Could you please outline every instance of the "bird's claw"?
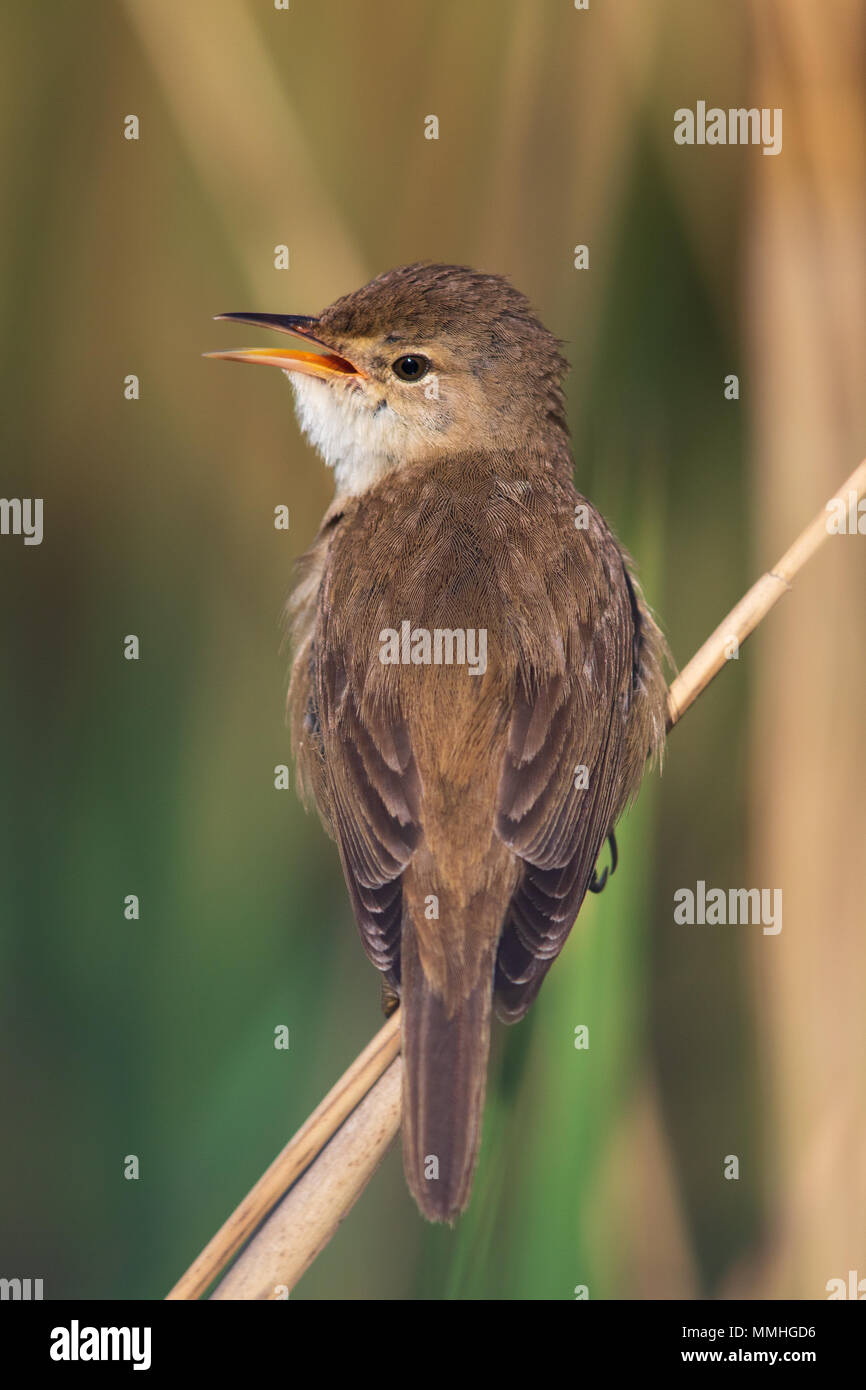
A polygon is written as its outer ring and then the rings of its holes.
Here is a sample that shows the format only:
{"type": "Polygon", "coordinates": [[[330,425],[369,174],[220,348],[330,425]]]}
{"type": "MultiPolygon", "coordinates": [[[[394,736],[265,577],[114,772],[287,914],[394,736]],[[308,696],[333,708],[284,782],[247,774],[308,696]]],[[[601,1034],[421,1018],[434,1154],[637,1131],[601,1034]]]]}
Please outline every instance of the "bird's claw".
{"type": "Polygon", "coordinates": [[[594,869],[587,891],[597,894],[603,890],[609,878],[616,870],[618,863],[618,851],[615,836],[612,831],[607,838],[611,848],[611,862],[610,869],[606,866],[600,877],[594,869]]]}

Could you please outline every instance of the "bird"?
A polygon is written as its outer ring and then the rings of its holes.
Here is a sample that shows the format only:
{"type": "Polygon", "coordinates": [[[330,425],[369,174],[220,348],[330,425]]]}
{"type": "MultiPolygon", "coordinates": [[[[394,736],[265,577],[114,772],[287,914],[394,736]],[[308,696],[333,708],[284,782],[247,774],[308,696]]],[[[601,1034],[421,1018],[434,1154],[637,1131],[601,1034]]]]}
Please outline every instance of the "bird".
{"type": "Polygon", "coordinates": [[[462,266],[421,262],[390,269],[314,316],[251,312],[216,317],[294,335],[305,348],[253,348],[205,355],[279,367],[291,381],[300,429],[335,474],[335,497],[303,558],[288,609],[294,651],[287,704],[300,793],[335,839],[362,946],[382,977],[385,1012],[400,1006],[403,1158],[406,1181],[424,1218],[453,1225],[469,1203],[480,1143],[493,1013],[508,1024],[523,1018],[568,936],[586,894],[605,885],[595,866],[620,816],[663,751],[667,692],[665,639],[638,585],[633,563],[598,510],[576,488],[565,406],[563,345],[537,318],[527,297],[502,276],[462,266]]]}

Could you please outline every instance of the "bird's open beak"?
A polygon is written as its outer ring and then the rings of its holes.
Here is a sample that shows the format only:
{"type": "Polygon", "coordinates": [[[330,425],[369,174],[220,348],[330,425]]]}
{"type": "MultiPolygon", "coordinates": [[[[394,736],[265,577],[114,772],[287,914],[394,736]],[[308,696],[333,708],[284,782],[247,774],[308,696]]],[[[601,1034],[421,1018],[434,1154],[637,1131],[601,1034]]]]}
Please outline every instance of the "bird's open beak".
{"type": "MultiPolygon", "coordinates": [[[[276,366],[287,372],[300,373],[330,380],[363,377],[364,373],[347,359],[332,352],[318,353],[296,350],[260,348],[207,353],[206,357],[276,366]]],[[[227,313],[215,318],[271,328],[325,346],[317,336],[318,320],[312,317],[256,313],[227,313]]]]}

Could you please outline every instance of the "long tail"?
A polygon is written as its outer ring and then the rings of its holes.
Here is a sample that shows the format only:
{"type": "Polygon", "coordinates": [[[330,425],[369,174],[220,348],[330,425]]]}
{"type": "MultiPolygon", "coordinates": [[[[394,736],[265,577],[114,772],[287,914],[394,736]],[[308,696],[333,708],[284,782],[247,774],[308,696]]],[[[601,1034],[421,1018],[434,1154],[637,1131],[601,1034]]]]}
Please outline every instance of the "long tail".
{"type": "Polygon", "coordinates": [[[404,924],[402,958],[403,1144],[406,1181],[423,1215],[432,1221],[452,1223],[468,1204],[480,1143],[489,1051],[493,972],[493,945],[477,977],[477,983],[450,1013],[442,999],[431,988],[418,955],[411,923],[404,924]]]}

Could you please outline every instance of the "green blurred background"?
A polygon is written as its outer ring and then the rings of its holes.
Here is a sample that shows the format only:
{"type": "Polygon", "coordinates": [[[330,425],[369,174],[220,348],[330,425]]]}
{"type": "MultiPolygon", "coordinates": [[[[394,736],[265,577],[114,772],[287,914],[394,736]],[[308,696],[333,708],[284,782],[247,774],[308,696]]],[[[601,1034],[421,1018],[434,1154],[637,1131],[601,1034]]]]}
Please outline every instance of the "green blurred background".
{"type": "MultiPolygon", "coordinates": [[[[330,496],[332,478],[299,438],[284,378],[203,361],[201,352],[241,345],[214,313],[242,310],[312,313],[387,267],[427,257],[507,273],[567,345],[577,480],[631,549],[679,666],[845,478],[866,450],[865,10],[856,0],[721,5],[618,0],[577,12],[570,0],[293,0],[285,13],[268,0],[94,0],[68,7],[10,1],[2,9],[0,304],[2,323],[2,495],[45,498],[44,544],[0,537],[2,652],[2,1150],[0,1275],[44,1278],[46,1298],[160,1298],[380,1024],[378,979],[357,941],[334,847],[273,774],[288,757],[280,609],[330,496]],[[673,110],[697,103],[784,107],[784,152],[674,146],[673,110]],[[289,533],[272,527],[277,504],[291,508],[289,533]],[[123,660],[128,633],[140,636],[141,660],[123,660]],[[723,398],[726,374],[739,374],[740,400],[723,398]],[[123,1179],[126,1154],[139,1155],[140,1180],[123,1179]],[[575,245],[590,246],[589,270],[573,268],[575,245]],[[123,918],[129,893],[140,895],[140,921],[123,918]],[[123,398],[127,374],[140,377],[140,400],[123,398]],[[273,1048],[277,1025],[290,1028],[290,1051],[273,1048]],[[123,138],[127,115],[139,116],[140,139],[123,138]],[[290,269],[273,268],[277,245],[289,246],[290,269]],[[439,116],[439,140],[423,138],[427,115],[439,116]]],[[[866,1269],[864,844],[864,539],[830,542],[744,652],[672,734],[665,765],[620,829],[620,872],[603,896],[590,902],[529,1018],[495,1040],[483,1154],[470,1212],[455,1231],[425,1227],[408,1197],[395,1150],[292,1298],[569,1298],[582,1283],[593,1298],[824,1297],[826,1280],[866,1269]],[[675,926],[672,893],[703,878],[711,885],[782,887],[784,930],[675,926]],[[578,1024],[590,1026],[590,1050],[573,1047],[578,1024]],[[722,1176],[727,1154],[740,1158],[738,1181],[722,1176]]]]}

